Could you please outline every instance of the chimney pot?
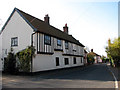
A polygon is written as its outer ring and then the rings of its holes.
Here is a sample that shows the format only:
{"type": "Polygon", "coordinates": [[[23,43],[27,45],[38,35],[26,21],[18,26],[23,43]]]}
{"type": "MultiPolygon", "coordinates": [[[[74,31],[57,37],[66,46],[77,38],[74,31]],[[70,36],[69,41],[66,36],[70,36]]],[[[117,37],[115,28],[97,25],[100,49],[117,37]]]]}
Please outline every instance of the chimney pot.
{"type": "Polygon", "coordinates": [[[68,29],[67,22],[63,28],[64,32],[68,34],[68,29]]]}
{"type": "Polygon", "coordinates": [[[67,27],[67,23],[66,22],[65,27],[67,27]]]}

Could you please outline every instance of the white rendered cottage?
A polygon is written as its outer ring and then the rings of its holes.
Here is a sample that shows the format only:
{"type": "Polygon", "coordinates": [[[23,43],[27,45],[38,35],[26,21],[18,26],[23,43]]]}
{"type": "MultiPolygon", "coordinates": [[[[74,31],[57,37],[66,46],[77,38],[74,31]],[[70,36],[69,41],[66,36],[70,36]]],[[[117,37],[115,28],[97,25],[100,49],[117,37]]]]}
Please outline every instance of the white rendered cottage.
{"type": "Polygon", "coordinates": [[[83,60],[84,49],[84,45],[83,45],[71,35],[68,34],[68,30],[67,23],[64,28],[63,26],[64,31],[62,31],[54,27],[49,24],[49,17],[47,14],[44,18],[44,21],[43,21],[24,12],[16,8],[15,8],[10,16],[2,29],[1,36],[2,34],[2,58],[4,62],[4,58],[8,56],[7,55],[11,47],[13,48],[15,53],[19,52],[19,51],[24,49],[28,46],[32,45],[35,46],[36,52],[35,51],[36,57],[34,58],[32,58],[32,72],[42,71],[46,70],[50,70],[62,68],[78,66],[84,65],[83,60]]]}

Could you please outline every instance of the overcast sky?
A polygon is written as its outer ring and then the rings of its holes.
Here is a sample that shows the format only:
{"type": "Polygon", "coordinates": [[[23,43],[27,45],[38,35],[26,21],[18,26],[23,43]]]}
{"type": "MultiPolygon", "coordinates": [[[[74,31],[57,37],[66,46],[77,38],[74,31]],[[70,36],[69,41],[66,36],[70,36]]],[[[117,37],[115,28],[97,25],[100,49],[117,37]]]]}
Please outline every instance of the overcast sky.
{"type": "Polygon", "coordinates": [[[2,0],[0,3],[0,28],[2,27],[10,15],[14,8],[15,7],[21,10],[38,18],[43,20],[44,16],[47,14],[49,14],[50,18],[50,24],[61,30],[63,30],[63,26],[67,23],[69,28],[69,34],[71,34],[84,45],[88,47],[91,49],[93,48],[95,52],[101,55],[106,55],[105,51],[105,47],[107,44],[107,40],[110,38],[115,39],[113,38],[117,38],[118,34],[118,0],[2,0]]]}

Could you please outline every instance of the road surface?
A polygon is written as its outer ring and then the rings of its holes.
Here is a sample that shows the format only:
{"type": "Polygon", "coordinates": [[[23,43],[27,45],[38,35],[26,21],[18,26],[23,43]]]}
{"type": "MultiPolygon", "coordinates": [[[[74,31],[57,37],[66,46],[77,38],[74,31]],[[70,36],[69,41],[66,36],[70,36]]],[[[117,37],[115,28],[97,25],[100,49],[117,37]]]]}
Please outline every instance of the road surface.
{"type": "Polygon", "coordinates": [[[68,69],[59,70],[44,72],[38,74],[33,76],[22,76],[16,75],[18,76],[12,75],[7,75],[3,74],[2,81],[3,79],[2,85],[3,83],[3,88],[114,88],[114,79],[112,75],[108,69],[107,65],[105,64],[94,64],[96,65],[92,65],[84,67],[79,67],[68,69]]]}

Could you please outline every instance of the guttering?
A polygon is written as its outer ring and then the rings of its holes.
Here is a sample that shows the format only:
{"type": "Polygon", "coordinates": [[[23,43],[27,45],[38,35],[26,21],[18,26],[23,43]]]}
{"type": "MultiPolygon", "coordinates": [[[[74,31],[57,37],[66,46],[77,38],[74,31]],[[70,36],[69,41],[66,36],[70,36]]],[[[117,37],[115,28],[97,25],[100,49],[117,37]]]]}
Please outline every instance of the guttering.
{"type": "MultiPolygon", "coordinates": [[[[31,36],[31,47],[33,47],[33,35],[36,33],[32,33],[31,36]]],[[[31,74],[32,72],[32,67],[33,69],[32,64],[33,64],[32,60],[33,56],[31,52],[31,74]]]]}

